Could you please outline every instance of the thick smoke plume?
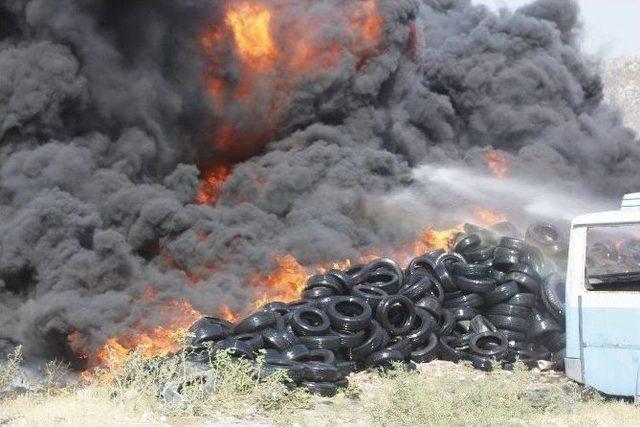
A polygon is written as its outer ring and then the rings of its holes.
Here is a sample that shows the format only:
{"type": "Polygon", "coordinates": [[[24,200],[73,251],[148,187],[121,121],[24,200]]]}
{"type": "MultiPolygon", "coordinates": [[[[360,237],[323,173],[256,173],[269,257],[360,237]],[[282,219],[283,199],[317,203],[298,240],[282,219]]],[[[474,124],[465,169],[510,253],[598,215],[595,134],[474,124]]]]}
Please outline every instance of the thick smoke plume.
{"type": "Polygon", "coordinates": [[[291,254],[304,264],[353,258],[369,248],[391,247],[412,238],[422,226],[450,226],[479,201],[507,211],[514,218],[526,220],[549,211],[506,205],[504,190],[490,190],[494,198],[469,196],[451,186],[436,167],[462,170],[460,179],[489,174],[482,150],[498,149],[508,158],[512,181],[550,189],[568,199],[579,192],[581,200],[597,200],[598,206],[614,203],[622,193],[640,188],[640,146],[612,108],[602,103],[602,86],[595,67],[578,50],[579,23],[577,6],[570,0],[541,0],[514,12],[495,13],[464,0],[254,0],[246,2],[273,11],[269,24],[274,46],[262,47],[249,68],[229,33],[229,10],[243,2],[196,0],[59,0],[5,0],[0,7],[0,350],[22,343],[31,356],[64,356],[66,336],[78,331],[88,352],[128,330],[149,328],[168,323],[166,302],[183,298],[200,312],[213,313],[222,301],[237,309],[247,305],[256,291],[247,283],[251,274],[272,270],[275,256],[291,254]],[[235,164],[214,207],[195,203],[201,178],[212,166],[235,164]],[[411,209],[411,202],[424,207],[422,216],[411,209]]]}

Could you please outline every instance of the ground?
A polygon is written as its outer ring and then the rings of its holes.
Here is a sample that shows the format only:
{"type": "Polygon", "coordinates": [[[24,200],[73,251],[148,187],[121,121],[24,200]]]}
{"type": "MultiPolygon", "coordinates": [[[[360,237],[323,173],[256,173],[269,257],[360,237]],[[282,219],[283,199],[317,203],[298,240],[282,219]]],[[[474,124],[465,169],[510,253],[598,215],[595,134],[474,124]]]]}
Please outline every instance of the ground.
{"type": "Polygon", "coordinates": [[[123,389],[117,382],[107,386],[96,383],[63,387],[55,385],[28,392],[24,391],[0,397],[0,425],[14,426],[83,425],[158,425],[175,426],[208,425],[233,426],[276,425],[326,426],[341,425],[361,426],[376,425],[635,425],[640,424],[640,408],[627,400],[608,398],[569,381],[560,373],[516,366],[512,371],[499,369],[489,373],[478,371],[468,366],[437,361],[417,366],[413,371],[398,369],[385,372],[364,372],[350,376],[350,386],[332,398],[317,397],[298,392],[288,394],[271,383],[265,388],[254,383],[246,387],[238,387],[245,381],[241,371],[217,379],[223,383],[215,397],[207,398],[196,394],[192,406],[172,407],[144,392],[149,388],[135,379],[123,389]],[[277,401],[263,392],[275,389],[277,401]],[[209,405],[200,399],[210,399],[209,405]]]}

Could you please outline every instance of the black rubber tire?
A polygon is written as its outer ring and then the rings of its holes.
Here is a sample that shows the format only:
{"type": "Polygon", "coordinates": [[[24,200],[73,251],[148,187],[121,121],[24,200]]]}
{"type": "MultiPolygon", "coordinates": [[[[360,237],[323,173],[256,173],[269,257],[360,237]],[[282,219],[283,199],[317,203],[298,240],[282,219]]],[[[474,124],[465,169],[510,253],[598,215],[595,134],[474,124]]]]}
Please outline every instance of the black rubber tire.
{"type": "Polygon", "coordinates": [[[339,335],[327,335],[323,336],[303,336],[299,338],[302,343],[307,346],[310,350],[319,349],[325,349],[337,351],[341,348],[341,341],[339,335]]]}
{"type": "Polygon", "coordinates": [[[331,288],[322,286],[318,286],[307,290],[304,290],[301,295],[304,299],[313,300],[319,299],[332,296],[338,294],[335,290],[331,288]]]}
{"type": "Polygon", "coordinates": [[[433,289],[434,285],[434,280],[431,275],[427,274],[415,283],[405,286],[404,286],[399,290],[399,294],[405,296],[411,300],[411,301],[416,302],[429,293],[433,289]]]}
{"type": "Polygon", "coordinates": [[[415,304],[416,308],[420,308],[425,310],[431,314],[434,318],[438,319],[441,317],[443,308],[441,304],[434,298],[430,296],[428,296],[421,299],[415,304]]]}
{"type": "Polygon", "coordinates": [[[250,345],[243,341],[240,341],[233,338],[227,338],[215,344],[213,348],[214,352],[225,351],[229,352],[230,355],[237,358],[243,358],[249,360],[254,360],[256,356],[253,350],[250,345]]]}
{"type": "Polygon", "coordinates": [[[290,322],[293,329],[298,336],[321,336],[327,334],[331,326],[329,318],[325,312],[319,308],[313,307],[302,307],[293,311],[290,322]]]}
{"type": "Polygon", "coordinates": [[[479,235],[475,234],[467,234],[459,237],[453,247],[453,251],[459,253],[463,255],[466,253],[474,251],[480,247],[482,241],[479,235]]]}
{"type": "Polygon", "coordinates": [[[470,321],[479,314],[477,310],[473,308],[469,307],[458,307],[449,309],[453,316],[455,322],[464,321],[470,321]]]}
{"type": "Polygon", "coordinates": [[[352,295],[356,297],[360,298],[364,300],[369,304],[374,312],[382,299],[388,296],[388,293],[382,289],[374,286],[364,285],[356,285],[352,290],[352,295]]]}
{"type": "Polygon", "coordinates": [[[383,290],[388,294],[393,294],[397,293],[401,286],[400,277],[392,271],[380,270],[371,272],[365,277],[363,283],[366,285],[375,287],[379,288],[383,290]]]}
{"type": "Polygon", "coordinates": [[[463,359],[463,353],[453,347],[457,337],[447,336],[442,336],[439,340],[439,353],[442,360],[455,362],[456,363],[463,359]]]}
{"type": "Polygon", "coordinates": [[[459,290],[469,293],[486,294],[492,292],[496,287],[497,283],[492,277],[484,278],[474,278],[459,276],[454,279],[454,282],[459,290]]]}
{"type": "Polygon", "coordinates": [[[321,362],[308,362],[303,364],[304,370],[304,378],[306,381],[319,382],[334,382],[344,377],[335,365],[321,362]]]}
{"type": "Polygon", "coordinates": [[[527,307],[501,303],[494,306],[488,309],[486,313],[490,315],[510,316],[525,319],[530,319],[532,315],[532,310],[527,307]]]}
{"type": "Polygon", "coordinates": [[[562,328],[553,318],[546,314],[539,312],[535,312],[531,318],[530,327],[528,331],[528,336],[530,340],[535,341],[539,340],[543,340],[545,336],[551,333],[556,332],[562,332],[562,328]]]}
{"type": "Polygon", "coordinates": [[[437,326],[436,319],[427,311],[423,309],[417,308],[415,310],[416,314],[413,327],[412,328],[405,337],[410,341],[413,346],[419,345],[426,341],[437,326]]]}
{"type": "Polygon", "coordinates": [[[373,312],[370,305],[363,299],[352,296],[344,296],[334,298],[324,307],[327,315],[333,328],[338,330],[356,332],[365,329],[369,324],[373,316],[373,312]]]}
{"type": "Polygon", "coordinates": [[[455,326],[455,320],[452,313],[448,309],[444,309],[441,317],[439,327],[437,332],[439,336],[447,336],[451,334],[455,326]]]}
{"type": "Polygon", "coordinates": [[[289,329],[286,328],[278,330],[272,328],[268,328],[262,331],[262,335],[266,346],[280,351],[283,351],[295,345],[300,343],[300,339],[289,329]]]}
{"type": "Polygon", "coordinates": [[[434,360],[438,357],[439,351],[439,338],[435,333],[431,333],[429,337],[428,341],[418,346],[411,352],[410,357],[411,361],[418,363],[426,363],[430,362],[434,360]]]}
{"type": "Polygon", "coordinates": [[[520,239],[509,237],[503,237],[499,242],[498,246],[504,248],[512,249],[519,252],[523,250],[526,246],[526,242],[520,239]]]}
{"type": "Polygon", "coordinates": [[[491,276],[492,267],[482,264],[475,264],[469,263],[465,264],[461,263],[457,263],[453,265],[451,273],[456,277],[479,278],[485,278],[491,276]]]}
{"type": "Polygon", "coordinates": [[[484,305],[484,299],[478,294],[472,293],[449,299],[444,301],[443,306],[444,308],[467,307],[477,308],[484,305]]]}
{"type": "Polygon", "coordinates": [[[259,311],[242,320],[233,327],[232,334],[243,334],[257,332],[276,325],[278,315],[273,312],[259,311]]]}
{"type": "Polygon", "coordinates": [[[337,335],[340,340],[340,345],[342,349],[347,350],[358,346],[362,344],[366,338],[366,328],[356,332],[346,331],[338,331],[332,330],[332,335],[337,335]]]}
{"type": "Polygon", "coordinates": [[[260,333],[248,333],[246,334],[242,334],[234,335],[232,338],[236,340],[242,341],[246,343],[251,347],[254,352],[264,347],[264,339],[260,333]]]}
{"type": "Polygon", "coordinates": [[[486,318],[492,323],[500,330],[505,329],[525,333],[529,330],[530,322],[524,319],[516,317],[509,316],[491,315],[487,315],[486,318]]]}
{"type": "Polygon", "coordinates": [[[507,274],[507,278],[508,280],[517,282],[521,287],[534,294],[537,294],[539,291],[539,282],[535,279],[527,274],[517,271],[512,271],[507,274]]]}
{"type": "Polygon", "coordinates": [[[347,292],[348,290],[344,285],[333,276],[323,274],[315,275],[308,278],[305,287],[302,289],[305,291],[313,289],[318,287],[327,288],[333,289],[335,295],[339,295],[347,292]]]}
{"type": "Polygon", "coordinates": [[[508,300],[515,295],[519,293],[520,289],[517,283],[512,281],[508,281],[498,286],[492,291],[484,295],[484,301],[487,306],[492,306],[508,300]]]}
{"type": "Polygon", "coordinates": [[[488,246],[486,247],[477,249],[471,252],[465,253],[464,257],[468,263],[478,263],[487,261],[493,258],[496,248],[493,246],[488,246]]]}
{"type": "Polygon", "coordinates": [[[527,293],[519,293],[511,297],[507,302],[507,304],[521,306],[525,307],[532,308],[536,305],[536,298],[535,294],[527,293]]]}
{"type": "Polygon", "coordinates": [[[411,328],[415,320],[415,307],[412,301],[406,297],[401,295],[392,295],[386,297],[381,301],[376,310],[376,319],[384,329],[385,329],[392,335],[402,335],[407,333],[411,328]]]}
{"type": "Polygon", "coordinates": [[[488,319],[482,315],[478,315],[471,319],[469,326],[469,330],[477,334],[487,332],[496,332],[497,330],[496,326],[491,323],[488,319]]]}
{"type": "Polygon", "coordinates": [[[188,332],[191,337],[190,344],[194,346],[198,346],[206,342],[215,342],[224,339],[230,333],[232,326],[230,323],[222,319],[211,317],[204,317],[195,323],[189,328],[188,332]]]}
{"type": "Polygon", "coordinates": [[[469,351],[479,356],[490,358],[491,357],[498,359],[502,358],[506,353],[508,349],[508,341],[506,337],[499,332],[484,332],[479,334],[475,334],[469,341],[469,351]],[[487,345],[490,343],[494,345],[487,345]]]}
{"type": "Polygon", "coordinates": [[[367,337],[363,343],[357,347],[351,349],[350,354],[352,360],[363,360],[370,354],[382,348],[390,341],[390,337],[388,333],[377,321],[373,320],[368,329],[368,333],[367,337]]]}
{"type": "Polygon", "coordinates": [[[290,311],[290,309],[286,303],[278,301],[272,301],[262,306],[261,311],[273,312],[282,316],[286,316],[290,311]]]}
{"type": "Polygon", "coordinates": [[[542,299],[548,312],[553,315],[555,319],[562,322],[565,318],[565,278],[557,274],[552,274],[543,281],[541,285],[541,293],[542,299]]]}
{"type": "Polygon", "coordinates": [[[378,350],[367,356],[365,360],[365,365],[368,367],[389,367],[395,362],[401,362],[406,359],[406,355],[399,351],[395,349],[386,348],[384,349],[378,350]]]}
{"type": "Polygon", "coordinates": [[[304,357],[309,354],[310,350],[303,344],[297,344],[287,349],[283,350],[282,357],[289,360],[299,361],[299,359],[304,357]]]}
{"type": "Polygon", "coordinates": [[[522,342],[526,341],[528,335],[524,332],[520,332],[506,329],[499,329],[499,333],[500,332],[507,338],[509,342],[522,342]]]}
{"type": "Polygon", "coordinates": [[[299,383],[304,379],[304,368],[301,364],[285,359],[270,359],[260,366],[259,375],[260,378],[266,378],[276,373],[284,371],[292,382],[299,383]]]}
{"type": "Polygon", "coordinates": [[[290,359],[296,362],[305,364],[311,362],[318,362],[333,365],[335,365],[336,361],[336,357],[334,352],[330,350],[326,349],[316,349],[306,352],[308,353],[301,354],[296,357],[290,359]]]}
{"type": "Polygon", "coordinates": [[[509,248],[497,247],[494,252],[494,256],[492,264],[493,268],[497,269],[497,270],[506,272],[512,266],[518,263],[520,255],[518,251],[509,248]]]}
{"type": "Polygon", "coordinates": [[[303,388],[304,386],[308,392],[312,394],[324,397],[332,397],[336,395],[338,390],[337,384],[333,382],[314,382],[306,381],[302,383],[303,388]]]}

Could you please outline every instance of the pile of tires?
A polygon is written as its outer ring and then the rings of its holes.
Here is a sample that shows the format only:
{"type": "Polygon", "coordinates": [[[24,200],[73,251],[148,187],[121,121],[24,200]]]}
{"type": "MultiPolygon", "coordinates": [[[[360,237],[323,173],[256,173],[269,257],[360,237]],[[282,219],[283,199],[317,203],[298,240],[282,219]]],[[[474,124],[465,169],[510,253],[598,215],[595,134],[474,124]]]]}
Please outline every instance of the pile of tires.
{"type": "Polygon", "coordinates": [[[437,359],[469,362],[478,369],[489,370],[496,366],[505,366],[519,360],[532,365],[541,360],[551,361],[559,368],[564,357],[564,279],[553,271],[566,255],[566,244],[557,230],[548,224],[537,224],[529,228],[524,239],[518,238],[514,227],[505,222],[489,230],[470,225],[456,239],[451,250],[437,250],[415,258],[403,269],[393,260],[381,258],[345,271],[333,270],[309,278],[299,300],[291,302],[270,302],[251,315],[233,325],[221,319],[205,317],[191,327],[191,344],[183,350],[190,361],[204,362],[218,351],[226,351],[233,357],[255,361],[261,351],[264,355],[264,363],[256,364],[262,377],[284,370],[293,383],[325,396],[333,395],[339,387],[347,385],[347,374],[365,369],[390,367],[394,362],[425,363],[437,359]],[[505,237],[506,232],[517,237],[505,237]]]}

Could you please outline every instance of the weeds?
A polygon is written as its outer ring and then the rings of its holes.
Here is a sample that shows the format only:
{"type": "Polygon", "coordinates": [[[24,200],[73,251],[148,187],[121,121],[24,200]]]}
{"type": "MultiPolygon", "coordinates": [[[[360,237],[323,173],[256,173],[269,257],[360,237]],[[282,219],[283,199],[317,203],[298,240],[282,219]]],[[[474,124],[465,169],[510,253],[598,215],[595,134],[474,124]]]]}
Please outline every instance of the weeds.
{"type": "Polygon", "coordinates": [[[7,355],[6,360],[0,362],[0,391],[7,389],[18,379],[21,377],[21,365],[23,360],[22,349],[21,347],[16,347],[15,350],[7,355]]]}

